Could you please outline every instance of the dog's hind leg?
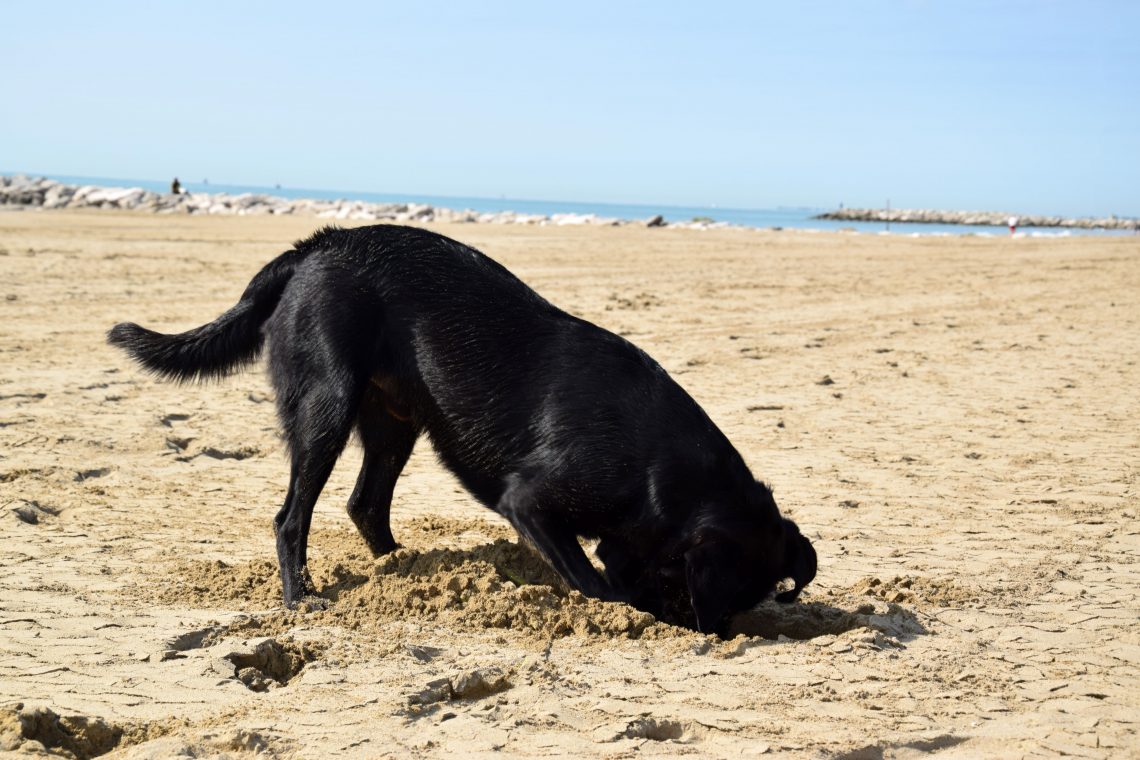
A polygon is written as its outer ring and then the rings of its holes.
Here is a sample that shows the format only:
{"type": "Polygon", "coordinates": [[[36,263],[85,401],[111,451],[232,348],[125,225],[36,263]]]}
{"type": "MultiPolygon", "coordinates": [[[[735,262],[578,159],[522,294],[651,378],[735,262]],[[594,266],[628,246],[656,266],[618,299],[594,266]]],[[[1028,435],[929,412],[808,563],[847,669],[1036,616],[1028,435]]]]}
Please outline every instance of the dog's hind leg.
{"type": "Polygon", "coordinates": [[[389,525],[389,511],[395,484],[414,447],[418,432],[411,420],[400,419],[393,413],[383,392],[371,385],[365,393],[357,418],[357,429],[364,451],[363,463],[353,492],[348,503],[349,514],[374,556],[379,556],[398,548],[389,525]]]}
{"type": "Polygon", "coordinates": [[[605,600],[617,600],[622,596],[611,587],[587,558],[574,532],[566,527],[553,512],[544,510],[542,504],[543,498],[552,498],[551,494],[543,494],[543,481],[525,479],[517,475],[508,477],[508,485],[496,507],[496,511],[507,519],[515,528],[544,558],[568,585],[588,596],[605,600]]]}
{"type": "Polygon", "coordinates": [[[276,545],[286,604],[291,607],[315,591],[307,567],[307,543],[313,510],[319,495],[347,441],[359,404],[361,388],[348,382],[339,388],[331,375],[307,377],[304,388],[290,388],[284,395],[279,388],[279,397],[293,398],[293,403],[281,409],[291,453],[291,470],[289,490],[284,505],[275,517],[276,545]]]}

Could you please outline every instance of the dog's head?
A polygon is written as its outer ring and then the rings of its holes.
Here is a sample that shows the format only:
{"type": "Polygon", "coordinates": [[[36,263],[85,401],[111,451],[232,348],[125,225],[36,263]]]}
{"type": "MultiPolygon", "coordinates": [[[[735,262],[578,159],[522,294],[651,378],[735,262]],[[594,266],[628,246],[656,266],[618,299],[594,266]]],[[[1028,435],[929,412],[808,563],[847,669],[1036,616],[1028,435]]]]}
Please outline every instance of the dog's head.
{"type": "Polygon", "coordinates": [[[763,503],[749,505],[748,509],[715,507],[708,509],[692,544],[683,554],[686,587],[698,630],[705,632],[719,631],[726,623],[729,615],[749,609],[773,594],[781,582],[790,577],[793,587],[776,595],[777,602],[793,602],[816,575],[817,561],[815,550],[793,521],[780,517],[768,488],[757,481],[756,497],[763,503]]]}

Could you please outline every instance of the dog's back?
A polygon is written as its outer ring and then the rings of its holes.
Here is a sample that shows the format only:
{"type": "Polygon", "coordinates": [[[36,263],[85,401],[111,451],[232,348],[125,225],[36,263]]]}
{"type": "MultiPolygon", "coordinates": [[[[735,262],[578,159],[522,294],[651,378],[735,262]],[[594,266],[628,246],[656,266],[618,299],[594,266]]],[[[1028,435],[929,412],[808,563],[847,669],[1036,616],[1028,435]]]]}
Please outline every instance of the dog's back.
{"type": "Polygon", "coordinates": [[[626,340],[556,308],[503,267],[476,250],[430,232],[412,228],[377,226],[347,230],[327,228],[295,246],[304,257],[267,326],[271,367],[278,382],[287,384],[294,367],[274,346],[305,347],[305,355],[331,352],[350,353],[353,371],[365,378],[381,377],[432,440],[441,458],[483,503],[497,504],[509,472],[532,467],[548,468],[556,458],[567,472],[592,473],[569,494],[592,529],[612,511],[615,500],[644,488],[644,473],[673,446],[687,449],[694,437],[713,438],[719,450],[697,452],[702,457],[740,458],[699,407],[652,358],[626,340]]]}

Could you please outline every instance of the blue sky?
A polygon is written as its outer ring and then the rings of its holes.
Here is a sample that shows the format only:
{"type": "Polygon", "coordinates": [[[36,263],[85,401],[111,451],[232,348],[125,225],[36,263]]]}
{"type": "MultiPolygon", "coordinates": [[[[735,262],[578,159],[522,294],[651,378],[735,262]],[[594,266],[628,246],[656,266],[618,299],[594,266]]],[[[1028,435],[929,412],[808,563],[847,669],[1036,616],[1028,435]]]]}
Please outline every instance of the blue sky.
{"type": "Polygon", "coordinates": [[[962,2],[540,3],[108,2],[5,3],[3,32],[6,66],[0,98],[0,170],[148,179],[208,179],[220,183],[449,195],[741,207],[880,205],[889,197],[895,207],[988,208],[1034,213],[1140,215],[1140,2],[962,2]]]}

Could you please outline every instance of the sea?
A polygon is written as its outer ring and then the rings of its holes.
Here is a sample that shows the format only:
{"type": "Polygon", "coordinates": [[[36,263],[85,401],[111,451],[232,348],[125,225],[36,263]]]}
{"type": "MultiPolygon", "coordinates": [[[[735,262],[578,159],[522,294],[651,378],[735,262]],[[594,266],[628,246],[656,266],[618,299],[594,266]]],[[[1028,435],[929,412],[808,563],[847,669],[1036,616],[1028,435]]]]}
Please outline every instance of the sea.
{"type": "MultiPolygon", "coordinates": [[[[760,229],[788,229],[825,231],[852,230],[863,233],[905,235],[959,235],[1002,236],[1010,234],[1005,228],[995,226],[832,221],[812,218],[830,209],[803,207],[779,207],[771,209],[747,209],[712,206],[678,206],[655,204],[622,204],[594,202],[423,195],[391,193],[216,184],[204,180],[181,182],[184,191],[235,194],[249,193],[270,195],[290,199],[357,200],[375,203],[417,203],[458,210],[470,210],[481,213],[510,211],[522,214],[593,214],[601,217],[631,220],[645,220],[661,214],[667,222],[687,222],[702,220],[760,229]]],[[[157,192],[169,192],[169,181],[54,175],[48,174],[48,178],[69,184],[115,187],[137,187],[157,192]]],[[[1135,235],[1133,231],[1019,227],[1019,231],[1031,236],[1056,237],[1098,235],[1135,235]]]]}

